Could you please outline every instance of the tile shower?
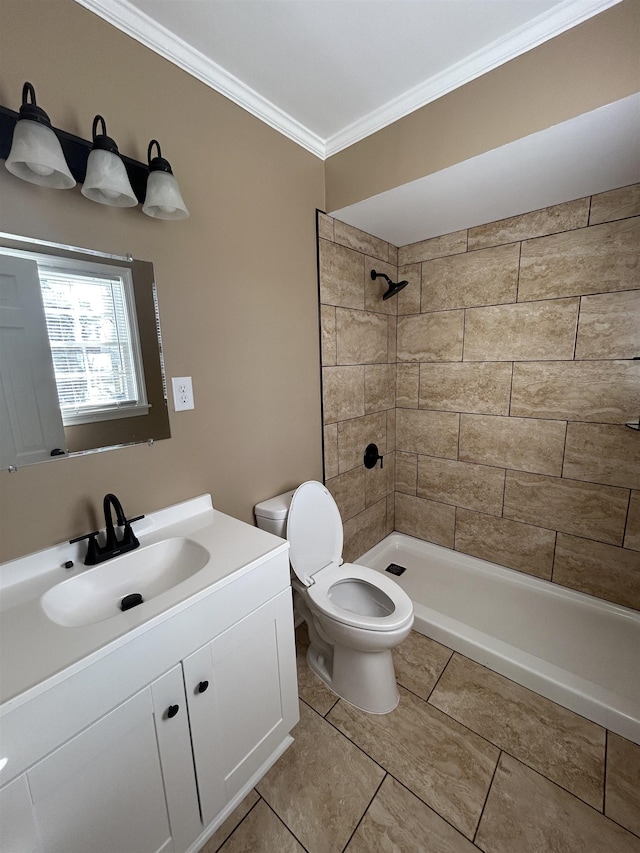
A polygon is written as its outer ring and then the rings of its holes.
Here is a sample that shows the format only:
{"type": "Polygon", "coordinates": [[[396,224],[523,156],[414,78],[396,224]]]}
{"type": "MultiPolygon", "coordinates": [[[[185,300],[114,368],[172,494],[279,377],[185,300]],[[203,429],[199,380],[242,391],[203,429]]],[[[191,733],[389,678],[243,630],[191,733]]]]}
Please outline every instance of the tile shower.
{"type": "Polygon", "coordinates": [[[324,215],[318,214],[325,477],[345,520],[345,560],[355,559],[393,529],[640,610],[640,435],[623,424],[640,416],[640,350],[640,184],[398,248],[324,215]],[[383,303],[384,282],[370,280],[370,269],[411,282],[399,295],[383,303]],[[365,446],[373,440],[384,456],[384,467],[366,470],[361,462],[365,446]]]}

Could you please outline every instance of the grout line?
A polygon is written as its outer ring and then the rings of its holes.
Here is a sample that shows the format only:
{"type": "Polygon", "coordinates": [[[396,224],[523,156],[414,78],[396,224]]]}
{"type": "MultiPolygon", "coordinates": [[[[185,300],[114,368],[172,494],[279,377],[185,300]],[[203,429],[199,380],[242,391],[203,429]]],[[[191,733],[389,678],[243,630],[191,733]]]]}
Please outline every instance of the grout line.
{"type": "MultiPolygon", "coordinates": [[[[451,652],[450,656],[431,689],[428,696],[424,701],[431,706],[429,707],[436,708],[430,701],[431,697],[452,660],[455,654],[456,654],[454,650],[450,650],[451,652]]],[[[445,649],[449,647],[444,646],[445,649]]]]}
{"type": "Polygon", "coordinates": [[[500,750],[492,776],[490,783],[488,787],[484,801],[478,821],[473,837],[472,842],[474,845],[481,824],[488,799],[491,790],[503,752],[504,751],[500,750]]]}
{"type": "Polygon", "coordinates": [[[361,816],[344,846],[342,847],[342,851],[345,851],[348,847],[351,841],[365,817],[374,800],[379,792],[381,787],[388,775],[386,770],[385,773],[361,816]]]}
{"type": "Polygon", "coordinates": [[[517,268],[516,285],[516,293],[515,304],[519,304],[519,287],[521,266],[522,254],[522,249],[523,241],[519,242],[518,264],[517,268]]]}
{"type": "MultiPolygon", "coordinates": [[[[260,801],[264,799],[255,788],[251,789],[257,792],[258,798],[256,801],[242,818],[225,837],[223,841],[216,847],[215,853],[217,853],[235,833],[244,822],[259,803],[260,801]]],[[[209,838],[202,848],[206,848],[210,840],[209,838]]],[[[269,804],[265,801],[266,805],[270,808],[269,804]]],[[[225,824],[224,823],[217,829],[219,829],[225,824]]]]}
{"type": "Polygon", "coordinates": [[[305,853],[309,853],[309,850],[302,842],[293,831],[290,826],[286,823],[284,819],[280,817],[273,807],[269,803],[267,800],[261,797],[264,801],[267,806],[271,811],[277,819],[300,845],[305,852],[305,853]]]}

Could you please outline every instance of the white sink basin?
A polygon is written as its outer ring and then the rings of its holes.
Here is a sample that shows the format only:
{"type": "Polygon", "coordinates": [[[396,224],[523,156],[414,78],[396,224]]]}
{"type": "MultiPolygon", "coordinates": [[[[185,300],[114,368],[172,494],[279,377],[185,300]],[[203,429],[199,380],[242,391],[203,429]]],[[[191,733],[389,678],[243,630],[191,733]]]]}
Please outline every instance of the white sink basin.
{"type": "Polygon", "coordinates": [[[172,588],[204,568],[209,560],[209,552],[201,545],[185,537],[174,537],[138,549],[107,561],[51,588],[41,598],[41,605],[48,618],[61,626],[76,627],[103,621],[122,613],[121,602],[127,595],[140,594],[144,602],[172,588]]]}

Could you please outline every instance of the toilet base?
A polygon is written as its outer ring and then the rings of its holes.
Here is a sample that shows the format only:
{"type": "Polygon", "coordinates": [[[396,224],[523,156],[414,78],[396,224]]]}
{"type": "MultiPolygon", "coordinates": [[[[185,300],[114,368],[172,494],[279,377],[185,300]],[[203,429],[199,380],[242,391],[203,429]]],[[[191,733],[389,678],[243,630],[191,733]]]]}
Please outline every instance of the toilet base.
{"type": "Polygon", "coordinates": [[[314,673],[338,696],[360,710],[374,714],[385,714],[394,710],[399,701],[399,696],[391,651],[364,652],[339,645],[333,645],[333,661],[328,661],[321,651],[310,645],[307,651],[307,662],[314,673]]]}

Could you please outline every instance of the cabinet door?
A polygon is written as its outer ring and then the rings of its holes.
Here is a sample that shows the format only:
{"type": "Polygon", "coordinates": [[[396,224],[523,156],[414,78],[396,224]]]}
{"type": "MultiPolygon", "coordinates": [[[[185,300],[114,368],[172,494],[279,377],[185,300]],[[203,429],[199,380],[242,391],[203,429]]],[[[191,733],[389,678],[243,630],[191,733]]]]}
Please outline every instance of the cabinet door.
{"type": "Polygon", "coordinates": [[[34,817],[32,807],[26,775],[21,775],[0,790],[0,850],[12,853],[40,853],[41,849],[34,817]]]}
{"type": "Polygon", "coordinates": [[[298,707],[291,595],[288,589],[245,618],[185,660],[183,664],[203,822],[207,826],[283,742],[298,718],[298,707]]]}
{"type": "Polygon", "coordinates": [[[44,853],[113,853],[117,851],[141,853],[173,852],[155,728],[151,690],[147,687],[63,745],[27,772],[33,811],[44,853]]]}

